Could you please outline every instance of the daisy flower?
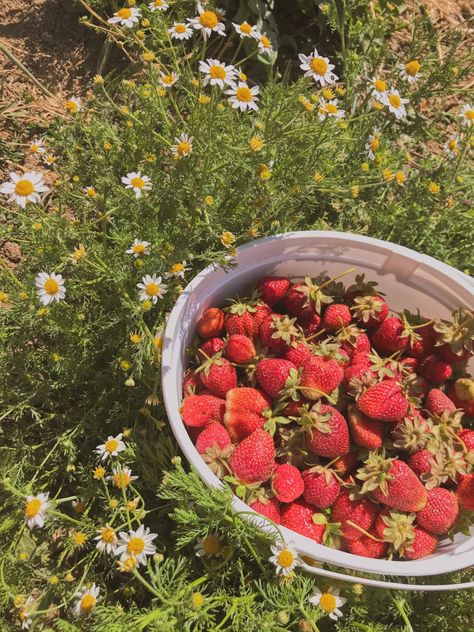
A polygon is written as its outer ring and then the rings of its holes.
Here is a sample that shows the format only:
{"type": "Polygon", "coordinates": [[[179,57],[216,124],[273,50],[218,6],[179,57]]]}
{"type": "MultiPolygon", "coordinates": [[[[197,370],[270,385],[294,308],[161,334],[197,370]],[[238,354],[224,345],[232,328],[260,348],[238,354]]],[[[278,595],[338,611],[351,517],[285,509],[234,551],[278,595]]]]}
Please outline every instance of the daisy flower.
{"type": "Polygon", "coordinates": [[[382,103],[386,103],[387,91],[387,86],[386,82],[381,79],[374,77],[371,81],[372,86],[372,90],[371,95],[378,101],[382,103]]]}
{"type": "Polygon", "coordinates": [[[247,37],[256,39],[259,35],[256,26],[252,26],[247,22],[245,21],[240,24],[232,23],[236,31],[242,39],[247,37]]]}
{"type": "Polygon", "coordinates": [[[42,161],[47,165],[50,166],[55,164],[57,160],[57,159],[54,155],[50,154],[48,154],[42,157],[42,161]]]}
{"type": "Polygon", "coordinates": [[[387,94],[385,103],[388,107],[390,112],[392,112],[398,120],[406,116],[406,111],[405,104],[409,102],[409,99],[401,97],[399,91],[395,89],[391,89],[387,94]]]}
{"type": "Polygon", "coordinates": [[[308,56],[299,53],[299,58],[301,62],[300,68],[306,71],[304,76],[310,76],[322,86],[333,84],[338,78],[332,71],[335,66],[329,63],[329,59],[325,57],[321,57],[318,53],[317,49],[313,49],[315,50],[308,56]]]}
{"type": "Polygon", "coordinates": [[[240,109],[241,112],[250,109],[257,111],[258,107],[255,101],[258,101],[259,87],[257,86],[250,88],[249,87],[246,82],[239,81],[237,85],[235,83],[230,90],[226,91],[226,94],[230,95],[229,101],[234,109],[240,109]]]}
{"type": "Polygon", "coordinates": [[[180,159],[188,156],[192,153],[193,149],[192,143],[194,138],[183,132],[179,137],[175,138],[176,144],[171,147],[171,150],[176,159],[180,159]]]}
{"type": "Polygon", "coordinates": [[[326,102],[324,98],[320,98],[318,110],[319,119],[322,121],[326,119],[326,117],[334,117],[340,119],[344,117],[345,111],[346,110],[338,109],[337,103],[337,99],[334,99],[328,102],[326,102]]]}
{"type": "Polygon", "coordinates": [[[71,114],[75,114],[81,110],[82,108],[82,100],[78,97],[71,97],[66,103],[66,108],[69,112],[71,114]]]}
{"type": "Polygon", "coordinates": [[[49,274],[45,272],[41,272],[37,275],[35,283],[37,288],[37,292],[41,303],[44,305],[48,305],[54,301],[58,302],[65,298],[66,289],[64,285],[64,280],[61,275],[54,272],[49,274]]]}
{"type": "Polygon", "coordinates": [[[199,15],[194,18],[188,18],[190,25],[197,30],[201,30],[204,39],[206,39],[210,36],[212,32],[217,32],[220,36],[225,36],[225,29],[224,25],[220,20],[222,16],[222,12],[217,13],[211,10],[205,10],[199,2],[197,8],[199,15]]]}
{"type": "Polygon", "coordinates": [[[258,49],[261,54],[269,54],[273,53],[273,48],[270,39],[264,34],[260,34],[258,38],[257,37],[258,45],[258,49]]]}
{"type": "Polygon", "coordinates": [[[32,605],[34,601],[33,597],[30,595],[22,606],[19,612],[19,618],[21,622],[21,629],[28,629],[32,623],[31,615],[32,605]]]}
{"type": "Polygon", "coordinates": [[[23,208],[29,203],[38,203],[40,200],[40,194],[50,190],[45,184],[41,173],[30,171],[32,172],[26,172],[22,175],[15,172],[9,172],[10,181],[0,184],[0,193],[9,195],[8,202],[14,202],[23,208]]]}
{"type": "Polygon", "coordinates": [[[220,556],[222,553],[222,543],[220,534],[218,532],[214,532],[199,540],[195,547],[197,557],[210,556],[220,556]]]}
{"type": "Polygon", "coordinates": [[[184,278],[185,274],[191,268],[187,264],[186,260],[181,261],[183,262],[179,262],[172,265],[170,275],[175,277],[178,278],[184,278]]]}
{"type": "Polygon", "coordinates": [[[205,61],[199,61],[199,71],[206,74],[203,80],[203,85],[216,85],[223,89],[224,89],[225,85],[233,85],[235,80],[237,71],[233,65],[226,65],[218,60],[214,59],[208,59],[205,61]]]}
{"type": "Polygon", "coordinates": [[[127,487],[133,481],[138,479],[138,476],[133,476],[131,470],[127,467],[123,467],[119,464],[112,467],[112,475],[106,477],[106,481],[111,481],[115,487],[119,489],[123,489],[127,487]]]}
{"type": "Polygon", "coordinates": [[[119,433],[116,437],[110,436],[107,439],[104,444],[98,445],[95,451],[101,456],[101,460],[105,460],[109,457],[116,456],[127,448],[122,440],[123,433],[119,433]]]}
{"type": "Polygon", "coordinates": [[[294,568],[300,564],[300,560],[296,552],[295,552],[293,543],[282,543],[279,545],[274,545],[270,547],[273,554],[268,560],[275,565],[277,576],[280,572],[283,576],[288,576],[294,569],[294,568]]]}
{"type": "Polygon", "coordinates": [[[148,247],[151,245],[150,242],[143,241],[138,239],[135,239],[130,248],[125,251],[128,254],[132,254],[135,258],[141,255],[150,255],[150,251],[148,247]]]}
{"type": "Polygon", "coordinates": [[[46,513],[49,506],[49,500],[48,502],[49,493],[40,493],[35,496],[31,495],[27,496],[25,508],[25,520],[28,528],[32,529],[35,527],[42,528],[46,520],[46,513]]]}
{"type": "Polygon", "coordinates": [[[131,28],[137,23],[138,23],[141,16],[141,10],[135,7],[125,7],[121,9],[114,13],[113,17],[108,19],[108,23],[114,24],[117,23],[124,27],[131,28]]]}
{"type": "Polygon", "coordinates": [[[169,88],[170,87],[176,83],[179,77],[178,73],[172,72],[168,74],[161,72],[160,73],[160,77],[159,82],[161,86],[165,88],[169,88]]]}
{"type": "Polygon", "coordinates": [[[79,591],[74,594],[74,598],[77,600],[73,608],[73,612],[75,616],[87,615],[92,611],[96,604],[100,591],[100,589],[94,582],[90,588],[82,587],[79,591]]]}
{"type": "Polygon", "coordinates": [[[323,593],[316,587],[315,594],[308,600],[313,606],[318,607],[333,620],[337,621],[339,617],[343,617],[343,614],[339,608],[345,604],[347,600],[339,596],[339,591],[335,589],[331,589],[327,592],[323,593]]]}
{"type": "Polygon", "coordinates": [[[372,134],[368,136],[368,141],[365,145],[365,149],[368,157],[371,161],[375,159],[375,152],[379,148],[380,140],[379,142],[380,134],[380,130],[376,126],[373,130],[372,134]]]}
{"type": "Polygon", "coordinates": [[[183,40],[188,40],[192,35],[192,28],[184,23],[179,22],[175,22],[173,26],[167,30],[172,39],[183,40]]]}
{"type": "Polygon", "coordinates": [[[82,192],[88,197],[91,198],[95,198],[97,195],[97,193],[94,187],[89,186],[82,188],[82,192]]]}
{"type": "Polygon", "coordinates": [[[459,155],[459,140],[457,136],[455,136],[447,141],[444,146],[444,150],[450,159],[453,159],[459,155]]]}
{"type": "Polygon", "coordinates": [[[118,544],[115,550],[115,555],[123,562],[128,558],[133,558],[137,566],[146,565],[146,556],[155,554],[156,550],[156,546],[152,544],[152,541],[157,538],[157,534],[151,533],[149,528],[145,528],[143,524],[138,529],[127,532],[120,532],[118,544]]]}
{"type": "Polygon", "coordinates": [[[46,150],[43,145],[43,140],[41,139],[37,139],[33,140],[29,148],[30,153],[35,154],[43,154],[47,151],[46,150]]]}
{"type": "Polygon", "coordinates": [[[461,110],[460,115],[462,118],[462,124],[465,126],[470,127],[473,125],[474,121],[474,106],[471,104],[465,104],[461,110]]]}
{"type": "Polygon", "coordinates": [[[148,7],[152,12],[157,11],[164,11],[168,9],[169,8],[169,4],[164,0],[153,0],[153,1],[149,3],[148,7]]]}
{"type": "Polygon", "coordinates": [[[159,297],[160,299],[167,291],[167,286],[162,283],[162,277],[155,274],[151,275],[146,275],[142,278],[142,282],[137,284],[139,290],[139,297],[141,301],[149,300],[155,305],[159,297]]]}
{"type": "Polygon", "coordinates": [[[415,83],[422,75],[419,71],[421,67],[420,63],[416,60],[413,60],[405,64],[400,63],[396,65],[399,70],[400,68],[400,77],[409,83],[415,83]]]}
{"type": "Polygon", "coordinates": [[[124,184],[126,189],[133,189],[136,198],[141,197],[142,191],[149,191],[152,187],[151,181],[149,177],[145,175],[142,176],[141,171],[137,172],[131,172],[121,178],[122,183],[124,184]]]}
{"type": "Polygon", "coordinates": [[[118,540],[115,530],[109,525],[107,523],[104,527],[100,528],[97,532],[98,536],[94,538],[97,542],[96,548],[102,552],[110,553],[114,553],[118,540]]]}

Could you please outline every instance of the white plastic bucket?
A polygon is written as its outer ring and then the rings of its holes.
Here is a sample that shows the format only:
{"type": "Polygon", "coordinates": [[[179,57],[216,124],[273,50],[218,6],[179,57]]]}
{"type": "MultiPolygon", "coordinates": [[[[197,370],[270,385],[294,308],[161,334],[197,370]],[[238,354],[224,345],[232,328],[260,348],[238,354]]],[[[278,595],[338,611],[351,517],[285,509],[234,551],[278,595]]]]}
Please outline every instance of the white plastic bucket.
{"type": "MultiPolygon", "coordinates": [[[[162,361],[162,383],[165,404],[172,430],[184,454],[206,485],[217,488],[221,483],[204,462],[194,446],[182,421],[179,411],[182,398],[182,380],[188,361],[185,351],[195,335],[196,322],[207,307],[223,305],[229,297],[244,293],[256,280],[265,275],[283,275],[291,277],[315,276],[324,272],[332,276],[353,266],[370,280],[377,280],[392,309],[399,310],[405,307],[413,310],[417,307],[427,316],[448,317],[454,308],[462,306],[474,309],[474,281],[462,273],[430,257],[388,242],[353,234],[327,231],[306,231],[283,234],[255,241],[240,247],[234,260],[237,267],[225,270],[216,264],[207,267],[189,283],[172,310],[165,330],[162,361]]],[[[474,535],[468,536],[457,534],[453,542],[444,542],[435,553],[428,557],[413,561],[391,561],[358,556],[321,545],[286,528],[281,528],[285,539],[293,542],[300,553],[316,560],[356,571],[381,575],[421,577],[454,571],[468,567],[474,562],[474,535]]],[[[335,578],[381,586],[425,590],[457,589],[474,587],[474,582],[441,586],[434,584],[419,585],[394,583],[332,572],[322,568],[305,565],[307,571],[335,578]]],[[[236,512],[252,510],[234,495],[233,505],[236,512]]],[[[255,519],[263,529],[273,529],[268,525],[255,513],[255,519]]]]}

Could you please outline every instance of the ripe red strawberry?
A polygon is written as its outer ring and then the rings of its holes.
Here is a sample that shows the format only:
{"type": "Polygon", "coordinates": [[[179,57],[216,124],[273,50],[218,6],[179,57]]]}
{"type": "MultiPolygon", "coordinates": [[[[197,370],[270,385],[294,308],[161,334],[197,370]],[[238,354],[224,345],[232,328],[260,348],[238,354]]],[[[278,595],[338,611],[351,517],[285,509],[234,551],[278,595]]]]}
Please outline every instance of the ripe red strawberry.
{"type": "Polygon", "coordinates": [[[455,491],[458,498],[461,509],[465,510],[474,511],[474,473],[470,473],[462,477],[455,491]]]}
{"type": "Polygon", "coordinates": [[[262,413],[271,406],[270,401],[266,395],[257,389],[246,387],[240,387],[229,390],[227,394],[225,404],[225,413],[223,420],[226,427],[233,442],[237,442],[243,439],[259,428],[262,428],[266,420],[262,413]]]}
{"type": "Polygon", "coordinates": [[[347,340],[342,339],[341,346],[340,352],[345,351],[349,356],[352,362],[353,357],[357,354],[362,353],[370,353],[371,349],[371,345],[370,340],[366,333],[361,332],[354,338],[347,340]]]}
{"type": "Polygon", "coordinates": [[[277,524],[281,524],[280,508],[280,504],[276,498],[270,498],[265,501],[261,500],[257,500],[250,504],[250,508],[262,515],[265,516],[275,523],[277,524]]]}
{"type": "Polygon", "coordinates": [[[416,519],[418,523],[422,528],[430,533],[441,535],[447,533],[455,524],[459,514],[458,499],[454,493],[444,488],[436,487],[427,491],[427,502],[425,507],[417,513],[416,519]]]}
{"type": "Polygon", "coordinates": [[[442,415],[443,412],[453,412],[456,410],[456,406],[450,398],[442,391],[438,389],[431,389],[428,394],[426,399],[425,406],[429,413],[437,415],[442,415]]]}
{"type": "Polygon", "coordinates": [[[237,385],[237,375],[234,367],[226,358],[219,358],[208,365],[201,373],[201,379],[204,386],[214,395],[225,398],[228,391],[236,387],[237,385]]]}
{"type": "Polygon", "coordinates": [[[202,431],[198,437],[195,446],[198,452],[202,455],[209,448],[216,446],[218,448],[223,449],[232,444],[230,437],[225,427],[221,423],[215,422],[210,422],[202,431]]]}
{"type": "Polygon", "coordinates": [[[267,480],[271,477],[274,467],[275,450],[272,437],[262,429],[257,429],[236,446],[230,458],[230,465],[234,474],[241,482],[249,484],[259,482],[263,482],[267,480]]]}
{"type": "Polygon", "coordinates": [[[198,321],[197,328],[198,333],[201,338],[207,339],[215,337],[219,337],[223,330],[224,326],[224,312],[218,308],[210,308],[204,312],[204,313],[198,321]]]}
{"type": "Polygon", "coordinates": [[[257,335],[259,329],[254,317],[255,311],[256,311],[254,306],[238,302],[231,306],[225,316],[225,330],[230,335],[244,335],[252,339],[257,335]]]}
{"type": "Polygon", "coordinates": [[[288,348],[285,352],[283,358],[293,363],[296,367],[300,367],[304,365],[307,360],[312,356],[312,354],[308,346],[301,342],[297,342],[296,346],[288,348]]]}
{"type": "Polygon", "coordinates": [[[313,520],[313,515],[316,513],[313,507],[303,501],[299,500],[285,506],[281,508],[281,524],[287,528],[312,539],[319,543],[322,543],[325,528],[324,524],[316,524],[313,520]]]}
{"type": "Polygon", "coordinates": [[[301,414],[301,408],[306,404],[312,405],[314,403],[301,396],[299,401],[289,400],[285,407],[281,412],[281,415],[285,417],[299,417],[301,414]]]}
{"type": "Polygon", "coordinates": [[[352,316],[348,306],[344,304],[333,303],[327,307],[321,322],[321,326],[329,333],[334,333],[342,327],[348,326],[352,320],[352,316]]]}
{"type": "Polygon", "coordinates": [[[294,364],[288,360],[277,358],[267,358],[258,362],[256,366],[256,378],[260,386],[270,397],[277,398],[282,389],[284,389],[287,380],[291,370],[296,372],[296,368],[294,364]]]}
{"type": "Polygon", "coordinates": [[[403,366],[404,371],[411,373],[416,372],[419,366],[419,361],[417,358],[411,357],[408,357],[404,358],[399,361],[399,365],[403,366]]]}
{"type": "MultiPolygon", "coordinates": [[[[359,540],[345,540],[344,544],[347,551],[353,554],[371,558],[380,558],[385,557],[388,551],[389,545],[387,542],[379,542],[367,536],[363,535],[359,540]]],[[[369,532],[376,537],[376,534],[369,532]]]]}
{"type": "Polygon", "coordinates": [[[335,473],[342,477],[347,475],[351,473],[355,468],[358,463],[359,459],[359,455],[357,450],[356,450],[341,456],[334,461],[332,465],[332,469],[336,472],[335,473]]]}
{"type": "Polygon", "coordinates": [[[459,431],[458,430],[457,434],[463,442],[468,452],[474,451],[474,430],[467,429],[463,429],[459,431]]]}
{"type": "Polygon", "coordinates": [[[295,320],[279,314],[269,314],[261,323],[259,331],[261,340],[263,344],[278,355],[283,355],[287,350],[298,334],[298,332],[294,324],[295,320]]]}
{"type": "Polygon", "coordinates": [[[383,508],[379,513],[376,518],[375,522],[373,526],[373,534],[377,537],[381,539],[385,539],[385,530],[387,526],[386,522],[384,521],[384,517],[390,517],[392,512],[387,508],[383,508]]]}
{"type": "Polygon", "coordinates": [[[298,282],[291,285],[286,294],[283,300],[283,306],[286,311],[293,316],[303,317],[311,315],[314,311],[309,301],[307,293],[301,290],[307,289],[306,283],[298,282]]]}
{"type": "Polygon", "coordinates": [[[340,483],[331,471],[321,467],[312,469],[315,471],[309,470],[304,471],[302,475],[304,482],[304,499],[308,504],[313,505],[321,509],[329,508],[335,501],[340,491],[340,483]]]}
{"type": "Polygon", "coordinates": [[[412,356],[416,358],[422,358],[431,353],[435,345],[436,339],[436,333],[433,328],[432,324],[417,328],[416,333],[419,337],[409,341],[406,351],[412,356]]]}
{"type": "Polygon", "coordinates": [[[419,366],[419,374],[433,382],[439,383],[440,382],[444,382],[450,379],[453,373],[452,366],[447,362],[440,359],[436,354],[431,354],[425,357],[424,357],[419,366]]]}
{"type": "Polygon", "coordinates": [[[192,394],[197,394],[203,387],[199,374],[192,370],[188,370],[185,375],[183,381],[183,396],[186,397],[192,394]]]}
{"type": "Polygon", "coordinates": [[[455,364],[465,362],[473,355],[473,352],[465,348],[464,347],[459,355],[453,352],[449,344],[444,344],[436,347],[436,350],[442,358],[448,362],[455,364]]]}
{"type": "Polygon", "coordinates": [[[397,422],[403,419],[408,409],[408,402],[404,396],[400,384],[394,380],[384,380],[372,386],[371,386],[361,395],[357,401],[357,408],[371,419],[389,422],[397,422]]]}
{"type": "Polygon", "coordinates": [[[271,307],[282,300],[286,294],[290,286],[290,281],[285,277],[264,277],[257,283],[257,290],[262,300],[271,307]]]}
{"type": "Polygon", "coordinates": [[[371,367],[372,363],[371,359],[369,358],[370,350],[365,350],[363,351],[354,351],[351,357],[350,365],[365,364],[369,368],[371,367]]]}
{"type": "Polygon", "coordinates": [[[368,365],[364,363],[357,364],[352,364],[344,369],[344,376],[343,381],[347,390],[351,387],[351,381],[354,379],[360,379],[363,377],[368,379],[375,379],[375,375],[368,365]]]}
{"type": "Polygon", "coordinates": [[[353,441],[356,445],[373,450],[382,446],[385,424],[382,422],[370,419],[358,410],[355,405],[349,405],[347,412],[348,423],[353,441]]]}
{"type": "Polygon", "coordinates": [[[312,312],[298,318],[298,322],[299,326],[303,329],[304,337],[309,338],[321,330],[321,318],[316,312],[312,312]]]}
{"type": "Polygon", "coordinates": [[[367,295],[367,296],[354,297],[354,304],[352,308],[355,320],[368,329],[373,330],[377,328],[386,320],[388,313],[388,305],[380,295],[367,295]]]}
{"type": "Polygon", "coordinates": [[[373,334],[372,339],[374,346],[382,352],[391,353],[405,349],[408,343],[408,337],[402,337],[404,330],[404,326],[402,320],[397,317],[388,317],[373,334]]]}
{"type": "Polygon", "coordinates": [[[457,407],[465,411],[467,415],[474,417],[474,380],[467,378],[458,378],[448,390],[448,395],[457,407]]]}
{"type": "Polygon", "coordinates": [[[424,449],[409,455],[407,462],[409,466],[415,473],[419,478],[424,474],[430,474],[433,463],[433,459],[434,455],[431,451],[424,449]]]}
{"type": "Polygon", "coordinates": [[[229,337],[225,350],[225,354],[228,360],[237,364],[247,364],[255,357],[256,353],[254,345],[251,339],[245,335],[234,334],[229,337]]]}
{"type": "Polygon", "coordinates": [[[224,416],[225,406],[225,401],[212,395],[190,395],[184,399],[181,409],[182,418],[185,425],[189,427],[202,428],[212,421],[221,422],[224,416]]]}
{"type": "Polygon", "coordinates": [[[325,405],[319,402],[312,407],[309,413],[304,413],[303,418],[306,428],[306,447],[316,455],[332,458],[340,456],[349,452],[350,446],[349,432],[346,420],[340,412],[331,406],[325,405]]]}
{"type": "Polygon", "coordinates": [[[270,306],[262,302],[255,303],[255,312],[253,312],[253,315],[258,334],[261,325],[264,319],[271,314],[273,311],[270,306]]]}
{"type": "Polygon", "coordinates": [[[281,502],[289,503],[295,500],[301,496],[305,487],[302,476],[298,468],[288,463],[283,464],[276,464],[272,481],[272,488],[277,499],[281,502]]]}
{"type": "Polygon", "coordinates": [[[332,508],[331,517],[332,521],[341,523],[341,530],[346,540],[357,540],[361,538],[363,533],[355,527],[347,524],[349,520],[366,531],[370,531],[378,513],[377,506],[367,498],[363,497],[352,500],[349,496],[350,492],[345,489],[342,489],[332,508]]]}
{"type": "Polygon", "coordinates": [[[421,528],[415,526],[414,532],[415,536],[413,541],[404,553],[404,557],[409,560],[416,560],[427,556],[434,552],[438,546],[438,542],[437,538],[421,528]]]}
{"type": "Polygon", "coordinates": [[[315,400],[320,398],[321,393],[329,394],[338,387],[344,376],[344,372],[342,368],[334,358],[322,356],[311,356],[308,361],[304,364],[300,382],[302,394],[309,399],[315,400]]]}
{"type": "Polygon", "coordinates": [[[197,355],[201,362],[206,356],[209,358],[222,351],[225,347],[225,343],[223,339],[216,337],[207,340],[199,347],[197,355]]]}

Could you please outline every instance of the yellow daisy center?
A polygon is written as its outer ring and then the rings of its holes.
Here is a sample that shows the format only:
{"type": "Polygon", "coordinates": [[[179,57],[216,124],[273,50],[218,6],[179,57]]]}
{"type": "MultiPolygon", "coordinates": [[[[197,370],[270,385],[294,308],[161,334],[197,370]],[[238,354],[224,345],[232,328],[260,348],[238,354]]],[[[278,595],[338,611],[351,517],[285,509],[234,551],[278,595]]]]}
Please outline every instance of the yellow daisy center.
{"type": "Polygon", "coordinates": [[[474,110],[470,109],[465,112],[465,117],[469,120],[474,120],[474,110]]]}
{"type": "Polygon", "coordinates": [[[134,253],[140,254],[144,252],[145,251],[145,247],[144,244],[140,243],[133,245],[133,249],[134,253]]]}
{"type": "Polygon", "coordinates": [[[143,538],[138,537],[134,537],[129,540],[127,547],[127,552],[132,555],[138,555],[142,553],[144,549],[145,545],[143,538]]]}
{"type": "Polygon", "coordinates": [[[334,104],[328,103],[326,106],[326,111],[330,114],[336,114],[337,112],[337,106],[334,104]]]}
{"type": "Polygon", "coordinates": [[[120,471],[121,472],[116,472],[113,476],[113,480],[114,484],[117,488],[121,489],[125,487],[129,484],[130,480],[130,476],[128,472],[120,471]]]}
{"type": "Polygon", "coordinates": [[[173,265],[171,269],[172,273],[176,274],[181,273],[184,269],[184,265],[181,263],[177,263],[173,265]]]}
{"type": "Polygon", "coordinates": [[[101,533],[101,538],[104,542],[108,544],[112,544],[115,540],[115,532],[112,528],[108,527],[103,527],[101,533]]]}
{"type": "Polygon", "coordinates": [[[201,593],[197,592],[192,594],[192,603],[195,608],[197,608],[201,607],[204,602],[204,597],[201,593]]]}
{"type": "Polygon", "coordinates": [[[152,282],[147,285],[145,290],[148,295],[151,296],[157,296],[159,292],[159,285],[155,283],[152,282]]]}
{"type": "Polygon", "coordinates": [[[382,80],[378,79],[374,81],[374,86],[378,92],[384,92],[386,89],[386,83],[382,80]]]}
{"type": "Polygon", "coordinates": [[[69,112],[74,113],[76,113],[78,110],[78,106],[76,102],[71,100],[66,103],[66,108],[69,112]]]}
{"type": "Polygon", "coordinates": [[[377,150],[379,146],[379,141],[378,137],[374,137],[370,143],[370,148],[373,150],[377,150]]]}
{"type": "Polygon", "coordinates": [[[293,554],[290,550],[286,549],[284,549],[278,553],[278,561],[279,565],[283,568],[288,568],[293,564],[294,560],[295,559],[293,554]]]}
{"type": "Polygon", "coordinates": [[[82,532],[78,532],[76,533],[75,533],[73,538],[76,545],[80,546],[84,544],[87,540],[87,536],[82,532]]]}
{"type": "Polygon", "coordinates": [[[172,75],[166,75],[162,77],[162,82],[168,85],[172,85],[174,81],[172,75]]]}
{"type": "Polygon", "coordinates": [[[93,595],[89,594],[87,594],[82,597],[80,606],[82,611],[89,612],[92,610],[96,603],[96,599],[93,595]]]}
{"type": "Polygon", "coordinates": [[[129,8],[123,8],[118,11],[117,12],[117,16],[122,19],[127,19],[131,17],[132,13],[131,9],[129,8]]]}
{"type": "Polygon", "coordinates": [[[35,498],[34,498],[27,502],[25,509],[25,514],[27,518],[32,518],[36,516],[39,512],[41,508],[42,504],[42,500],[35,498]]]}
{"type": "Polygon", "coordinates": [[[114,452],[119,446],[119,442],[115,439],[109,439],[105,444],[105,450],[110,453],[114,452]]]}
{"type": "Polygon", "coordinates": [[[249,35],[251,33],[252,29],[252,27],[246,21],[241,24],[240,25],[240,31],[245,34],[249,35]]]}
{"type": "Polygon", "coordinates": [[[159,7],[163,6],[163,0],[154,0],[154,3],[153,3],[155,7],[159,7]]]}
{"type": "Polygon", "coordinates": [[[218,17],[215,12],[211,11],[205,11],[200,15],[199,20],[202,26],[206,28],[210,28],[211,29],[215,27],[219,22],[218,17]]]}
{"type": "Polygon", "coordinates": [[[328,66],[327,62],[323,59],[318,57],[319,58],[313,58],[310,63],[310,66],[314,73],[321,76],[324,76],[328,68],[328,66]]]}
{"type": "Polygon", "coordinates": [[[182,141],[178,144],[177,149],[177,151],[179,155],[185,155],[190,153],[191,149],[190,143],[186,141],[182,141]]]}
{"type": "Polygon", "coordinates": [[[221,546],[219,539],[215,536],[209,534],[203,541],[202,545],[206,554],[216,554],[220,550],[221,546]]]}
{"type": "Polygon", "coordinates": [[[263,47],[265,48],[269,48],[271,45],[270,41],[268,37],[264,35],[262,35],[260,39],[260,41],[263,47]]]}
{"type": "Polygon", "coordinates": [[[54,279],[52,278],[48,278],[45,283],[43,287],[47,294],[51,295],[55,295],[58,291],[59,290],[59,286],[58,282],[54,279]]]}
{"type": "Polygon", "coordinates": [[[16,183],[15,187],[15,191],[17,195],[23,196],[27,196],[31,195],[34,191],[34,185],[28,180],[21,180],[16,183]]]}
{"type": "Polygon", "coordinates": [[[214,65],[213,64],[210,68],[209,73],[212,78],[217,79],[225,79],[227,74],[225,70],[222,66],[214,65]]]}
{"type": "Polygon", "coordinates": [[[420,65],[418,61],[414,60],[412,61],[411,61],[405,65],[405,70],[407,74],[414,77],[419,71],[421,66],[420,65]]]}
{"type": "Polygon", "coordinates": [[[143,188],[145,184],[144,180],[140,177],[135,177],[131,179],[131,185],[135,188],[143,189],[141,188],[143,188]]]}
{"type": "Polygon", "coordinates": [[[401,104],[401,101],[399,96],[395,94],[391,94],[389,97],[389,103],[395,108],[399,108],[401,104]]]}
{"type": "Polygon", "coordinates": [[[39,149],[39,145],[35,144],[33,144],[30,149],[31,152],[34,153],[38,152],[39,149]]]}
{"type": "Polygon", "coordinates": [[[336,599],[332,594],[328,593],[323,593],[320,598],[319,605],[324,612],[329,613],[333,612],[337,607],[336,599]]]}
{"type": "Polygon", "coordinates": [[[252,95],[251,90],[247,87],[239,87],[236,92],[236,97],[238,101],[243,102],[250,102],[252,99],[252,95]]]}
{"type": "Polygon", "coordinates": [[[176,24],[175,29],[176,33],[180,34],[185,33],[186,29],[186,26],[183,24],[176,24]]]}
{"type": "Polygon", "coordinates": [[[135,568],[136,564],[136,563],[133,557],[129,557],[122,563],[123,569],[126,571],[131,571],[135,568]]]}
{"type": "Polygon", "coordinates": [[[457,145],[457,140],[455,139],[453,139],[448,142],[448,148],[452,151],[456,149],[457,145]]]}

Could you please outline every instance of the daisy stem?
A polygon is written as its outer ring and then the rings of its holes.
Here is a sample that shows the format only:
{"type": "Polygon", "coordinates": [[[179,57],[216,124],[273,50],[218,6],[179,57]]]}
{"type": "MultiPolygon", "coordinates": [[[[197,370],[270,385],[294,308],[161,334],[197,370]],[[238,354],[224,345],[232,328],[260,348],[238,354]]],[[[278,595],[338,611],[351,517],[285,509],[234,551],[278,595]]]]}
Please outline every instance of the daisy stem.
{"type": "Polygon", "coordinates": [[[148,582],[145,579],[135,568],[133,572],[133,573],[136,579],[138,579],[142,584],[145,587],[154,595],[158,598],[164,603],[168,604],[169,602],[148,582]]]}
{"type": "Polygon", "coordinates": [[[414,632],[412,626],[403,606],[405,599],[393,598],[393,600],[407,627],[408,632],[414,632]]]}
{"type": "Polygon", "coordinates": [[[131,531],[132,529],[132,525],[130,517],[130,515],[127,503],[128,503],[127,498],[126,491],[125,487],[122,487],[122,494],[125,506],[127,519],[128,526],[131,531]]]}
{"type": "Polygon", "coordinates": [[[70,516],[59,511],[57,511],[53,509],[48,509],[48,513],[55,516],[68,521],[80,527],[84,526],[81,522],[75,519],[70,516]]]}
{"type": "Polygon", "coordinates": [[[13,53],[8,49],[4,43],[0,39],[0,51],[26,75],[45,95],[57,101],[57,97],[53,94],[31,73],[13,53]]]}
{"type": "Polygon", "coordinates": [[[318,627],[314,621],[312,621],[310,616],[302,604],[299,604],[299,609],[302,615],[306,618],[307,622],[311,625],[313,632],[320,632],[318,627]]]}
{"type": "Polygon", "coordinates": [[[455,180],[460,168],[463,161],[470,147],[470,138],[471,140],[472,131],[470,131],[468,135],[466,140],[465,145],[457,163],[453,176],[453,180],[455,180]]]}

